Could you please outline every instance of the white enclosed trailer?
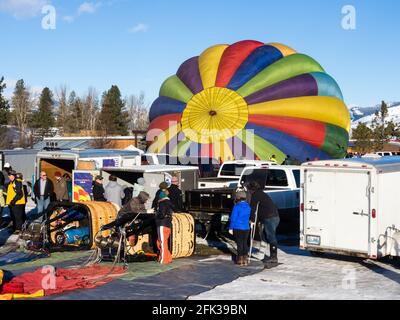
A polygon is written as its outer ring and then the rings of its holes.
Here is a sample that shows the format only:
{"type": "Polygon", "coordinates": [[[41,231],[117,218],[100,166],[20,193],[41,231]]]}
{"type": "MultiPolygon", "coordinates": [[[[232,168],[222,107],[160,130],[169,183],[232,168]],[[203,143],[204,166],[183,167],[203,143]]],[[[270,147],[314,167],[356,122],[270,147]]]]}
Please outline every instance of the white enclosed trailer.
{"type": "Polygon", "coordinates": [[[375,158],[335,160],[309,162],[302,164],[300,199],[300,247],[309,251],[328,252],[378,259],[387,256],[400,256],[400,157],[375,158]]]}

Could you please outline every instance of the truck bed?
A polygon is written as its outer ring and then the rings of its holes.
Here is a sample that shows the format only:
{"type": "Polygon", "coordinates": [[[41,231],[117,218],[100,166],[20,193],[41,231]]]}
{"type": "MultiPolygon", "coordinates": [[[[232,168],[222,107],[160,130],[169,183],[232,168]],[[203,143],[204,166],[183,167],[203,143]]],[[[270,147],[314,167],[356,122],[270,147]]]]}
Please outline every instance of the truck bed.
{"type": "MultiPolygon", "coordinates": [[[[202,223],[206,222],[215,225],[225,225],[228,221],[234,205],[234,194],[237,188],[208,188],[206,189],[198,189],[186,191],[185,195],[186,203],[186,210],[198,221],[202,223]]],[[[276,188],[272,189],[266,189],[268,194],[277,206],[280,214],[281,222],[279,230],[298,230],[299,226],[299,202],[298,200],[299,190],[289,190],[286,188],[279,189],[276,188]]]]}

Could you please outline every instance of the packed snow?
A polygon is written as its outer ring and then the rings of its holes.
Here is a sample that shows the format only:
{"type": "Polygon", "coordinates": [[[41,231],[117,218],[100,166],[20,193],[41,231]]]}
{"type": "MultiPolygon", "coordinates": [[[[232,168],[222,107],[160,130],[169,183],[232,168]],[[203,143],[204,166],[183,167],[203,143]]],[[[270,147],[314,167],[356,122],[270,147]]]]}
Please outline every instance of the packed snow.
{"type": "MultiPolygon", "coordinates": [[[[310,300],[321,299],[350,300],[379,299],[400,300],[400,270],[397,266],[392,264],[335,255],[326,255],[322,257],[311,256],[308,252],[300,250],[296,247],[280,246],[279,257],[280,266],[272,269],[266,269],[254,275],[239,278],[233,282],[222,285],[201,294],[189,297],[192,300],[202,299],[206,300],[219,299],[255,300],[268,299],[293,299],[297,300],[304,299],[310,300]]],[[[228,258],[219,256],[214,259],[226,259],[226,263],[232,263],[228,258]]]]}

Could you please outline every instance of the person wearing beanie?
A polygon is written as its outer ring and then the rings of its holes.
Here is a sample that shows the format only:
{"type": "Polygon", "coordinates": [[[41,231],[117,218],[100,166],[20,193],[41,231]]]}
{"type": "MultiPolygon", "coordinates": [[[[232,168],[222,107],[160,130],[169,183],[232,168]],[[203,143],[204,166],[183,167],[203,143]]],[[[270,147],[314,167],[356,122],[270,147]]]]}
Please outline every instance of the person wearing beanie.
{"type": "Polygon", "coordinates": [[[232,211],[230,218],[229,229],[231,233],[233,233],[237,247],[237,252],[236,263],[240,266],[244,266],[248,264],[248,250],[249,252],[248,242],[250,227],[250,218],[251,208],[246,199],[247,196],[245,191],[240,191],[236,193],[235,198],[236,203],[232,211]]]}
{"type": "Polygon", "coordinates": [[[23,185],[21,179],[18,178],[16,172],[11,170],[8,174],[9,179],[9,183],[7,189],[6,205],[10,206],[9,207],[11,218],[13,222],[13,232],[19,233],[22,229],[22,227],[26,220],[25,207],[26,203],[23,185]]]}
{"type": "Polygon", "coordinates": [[[172,216],[174,208],[168,196],[169,194],[168,189],[161,189],[159,196],[158,205],[156,213],[156,222],[158,239],[157,242],[157,246],[159,250],[158,262],[161,264],[168,264],[172,262],[172,257],[168,247],[169,239],[171,233],[172,223],[172,216]]]}
{"type": "Polygon", "coordinates": [[[61,201],[59,202],[68,201],[69,199],[68,194],[68,190],[67,183],[65,179],[59,171],[56,171],[54,174],[55,179],[54,188],[54,192],[56,197],[56,201],[61,201]]]}
{"type": "Polygon", "coordinates": [[[168,184],[164,181],[159,184],[159,189],[156,193],[152,203],[152,209],[156,212],[158,208],[158,202],[160,199],[160,192],[163,190],[167,190],[168,188],[168,184]]]}

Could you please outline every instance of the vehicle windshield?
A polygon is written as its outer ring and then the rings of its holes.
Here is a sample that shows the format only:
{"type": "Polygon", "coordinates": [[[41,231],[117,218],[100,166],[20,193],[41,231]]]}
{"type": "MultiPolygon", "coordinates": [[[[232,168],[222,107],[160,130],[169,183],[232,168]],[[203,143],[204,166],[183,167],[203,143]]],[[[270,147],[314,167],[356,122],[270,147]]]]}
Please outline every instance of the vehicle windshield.
{"type": "Polygon", "coordinates": [[[253,165],[247,164],[235,164],[232,163],[228,164],[223,164],[222,166],[220,175],[223,176],[235,176],[240,177],[245,167],[251,166],[253,165]]]}

